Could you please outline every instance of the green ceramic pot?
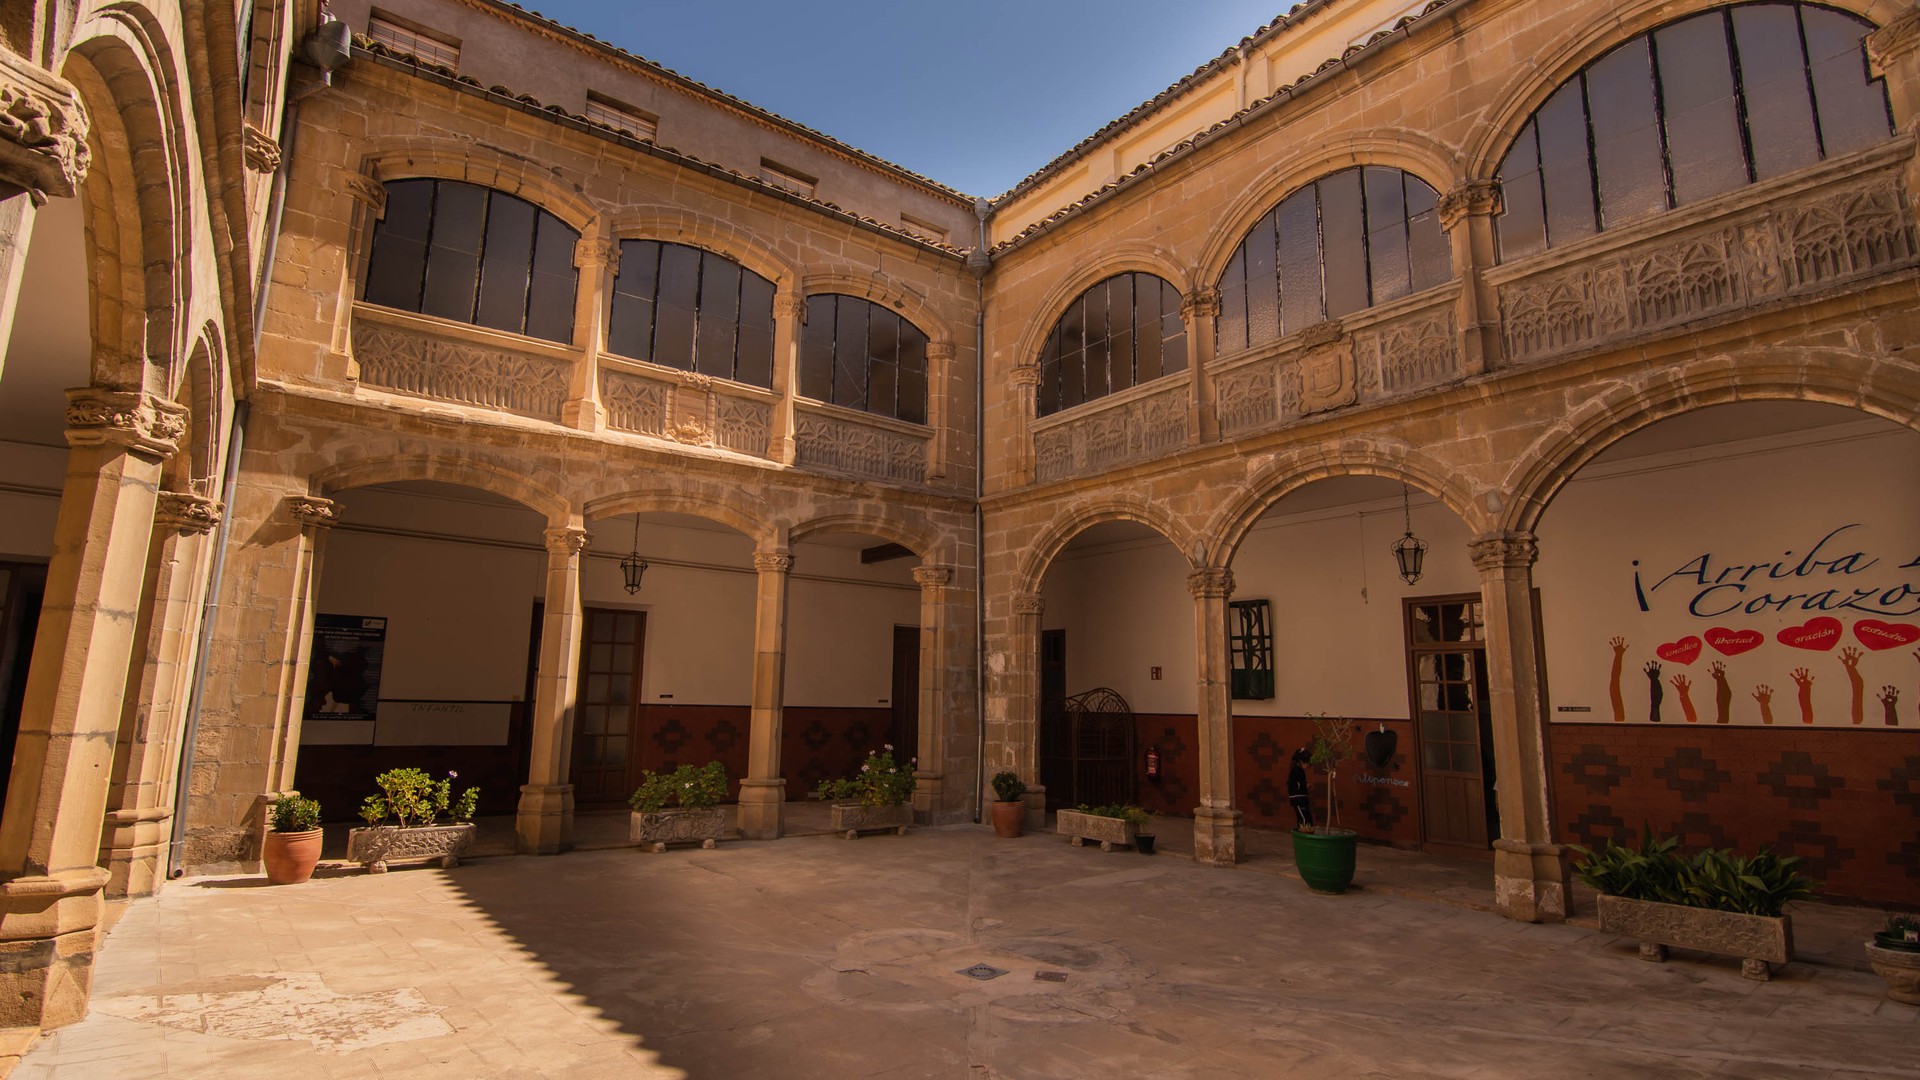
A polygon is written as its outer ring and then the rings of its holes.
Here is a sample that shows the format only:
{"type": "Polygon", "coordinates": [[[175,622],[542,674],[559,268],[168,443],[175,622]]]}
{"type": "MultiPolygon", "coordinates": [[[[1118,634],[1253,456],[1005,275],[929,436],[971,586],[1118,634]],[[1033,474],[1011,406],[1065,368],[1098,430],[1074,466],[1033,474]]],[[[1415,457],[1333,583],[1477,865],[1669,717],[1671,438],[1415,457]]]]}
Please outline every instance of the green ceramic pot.
{"type": "Polygon", "coordinates": [[[1292,832],[1296,867],[1302,879],[1312,891],[1327,894],[1342,894],[1351,883],[1355,872],[1357,845],[1357,833],[1352,829],[1324,828],[1311,834],[1297,829],[1292,832]]]}

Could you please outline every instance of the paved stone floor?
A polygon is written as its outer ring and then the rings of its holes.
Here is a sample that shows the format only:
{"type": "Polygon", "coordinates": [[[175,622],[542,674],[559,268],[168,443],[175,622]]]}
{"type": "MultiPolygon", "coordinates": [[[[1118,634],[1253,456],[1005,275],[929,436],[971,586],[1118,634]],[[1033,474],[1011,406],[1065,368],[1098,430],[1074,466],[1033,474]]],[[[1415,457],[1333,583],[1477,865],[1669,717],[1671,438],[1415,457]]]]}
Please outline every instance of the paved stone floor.
{"type": "Polygon", "coordinates": [[[1639,961],[1633,945],[1578,926],[1528,926],[1420,894],[1420,861],[1363,848],[1363,889],[1343,897],[1315,897],[1271,858],[1228,873],[1170,856],[1074,849],[1050,834],[997,841],[986,828],[959,826],[848,841],[824,834],[647,855],[626,847],[369,875],[337,869],[301,886],[265,888],[260,878],[186,879],[127,909],[106,944],[89,1019],[45,1037],[14,1074],[32,1080],[143,1077],[352,1080],[356,1078],[875,1077],[1920,1077],[1920,1009],[1885,1001],[1878,978],[1843,967],[1797,961],[1764,985],[1740,978],[1736,961],[1680,954],[1664,966],[1639,961]],[[1007,972],[985,982],[958,973],[977,963],[1007,972]]]}

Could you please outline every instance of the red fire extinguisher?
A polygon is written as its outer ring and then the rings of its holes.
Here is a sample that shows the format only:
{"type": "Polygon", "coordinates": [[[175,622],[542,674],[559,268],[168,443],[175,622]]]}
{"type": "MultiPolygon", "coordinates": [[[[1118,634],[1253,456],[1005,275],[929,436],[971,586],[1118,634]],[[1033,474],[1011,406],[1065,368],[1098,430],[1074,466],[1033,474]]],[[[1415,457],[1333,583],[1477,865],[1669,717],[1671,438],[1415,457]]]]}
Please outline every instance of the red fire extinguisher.
{"type": "Polygon", "coordinates": [[[1147,749],[1145,761],[1147,777],[1151,780],[1158,781],[1161,775],[1161,758],[1157,746],[1147,749]]]}

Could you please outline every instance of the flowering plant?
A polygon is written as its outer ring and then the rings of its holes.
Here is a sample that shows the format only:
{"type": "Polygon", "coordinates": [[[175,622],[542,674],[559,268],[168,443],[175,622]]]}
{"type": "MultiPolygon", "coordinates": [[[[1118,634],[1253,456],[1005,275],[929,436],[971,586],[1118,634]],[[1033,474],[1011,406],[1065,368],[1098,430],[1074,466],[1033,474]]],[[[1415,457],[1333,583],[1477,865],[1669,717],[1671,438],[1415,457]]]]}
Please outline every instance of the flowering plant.
{"type": "Polygon", "coordinates": [[[814,798],[824,800],[856,800],[864,806],[899,806],[909,799],[915,787],[914,767],[917,763],[917,757],[904,766],[896,764],[891,743],[878,751],[870,753],[851,778],[823,780],[812,794],[814,798]]]}
{"type": "Polygon", "coordinates": [[[713,807],[724,801],[729,793],[729,785],[724,766],[717,760],[703,766],[681,765],[670,773],[643,772],[643,782],[629,799],[634,811],[654,814],[670,804],[689,809],[705,809],[713,807]]]}
{"type": "Polygon", "coordinates": [[[447,814],[452,821],[458,823],[470,821],[476,811],[479,794],[478,787],[468,787],[457,797],[452,796],[452,781],[458,777],[458,772],[449,771],[446,777],[436,781],[421,769],[408,767],[389,770],[374,778],[382,793],[367,797],[358,813],[371,826],[381,825],[390,817],[396,818],[401,828],[432,826],[440,814],[447,814]]]}

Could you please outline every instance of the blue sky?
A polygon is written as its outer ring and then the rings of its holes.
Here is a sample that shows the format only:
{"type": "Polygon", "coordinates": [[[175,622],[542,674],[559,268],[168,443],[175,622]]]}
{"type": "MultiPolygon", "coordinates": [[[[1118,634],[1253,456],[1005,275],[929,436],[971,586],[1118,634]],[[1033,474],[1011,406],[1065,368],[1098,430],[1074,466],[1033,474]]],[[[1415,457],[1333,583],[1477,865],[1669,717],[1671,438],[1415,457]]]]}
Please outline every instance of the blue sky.
{"type": "Polygon", "coordinates": [[[973,195],[996,196],[1085,137],[1226,49],[1286,9],[1292,0],[1204,0],[1183,6],[1156,0],[988,0],[940,3],[923,0],[734,0],[702,3],[649,0],[520,0],[544,15],[973,195]]]}

